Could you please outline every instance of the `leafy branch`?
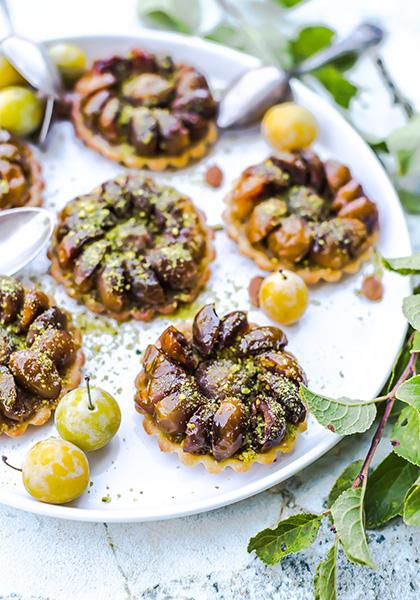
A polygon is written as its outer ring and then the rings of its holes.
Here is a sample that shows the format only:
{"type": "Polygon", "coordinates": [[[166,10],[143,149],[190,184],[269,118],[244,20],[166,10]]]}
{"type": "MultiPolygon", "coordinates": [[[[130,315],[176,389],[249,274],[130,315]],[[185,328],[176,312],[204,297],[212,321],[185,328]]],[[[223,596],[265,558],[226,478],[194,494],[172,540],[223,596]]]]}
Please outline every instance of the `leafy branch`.
{"type": "MultiPolygon", "coordinates": [[[[315,600],[336,600],[336,565],[337,549],[340,544],[348,560],[367,567],[376,568],[370,555],[365,529],[379,527],[398,515],[402,516],[405,523],[412,525],[420,525],[420,377],[417,373],[419,359],[420,311],[420,294],[414,293],[403,301],[403,312],[410,325],[406,346],[397,358],[384,394],[368,401],[350,399],[345,397],[336,399],[320,395],[302,385],[300,392],[310,411],[322,425],[338,433],[345,435],[366,431],[373,423],[376,413],[376,404],[382,403],[384,407],[365,458],[348,465],[336,481],[328,496],[328,510],[320,514],[303,514],[293,515],[282,521],[273,529],[265,529],[252,538],[248,545],[248,552],[255,551],[258,557],[267,564],[274,564],[289,554],[308,548],[316,539],[322,520],[327,517],[331,519],[336,539],[326,556],[318,565],[314,579],[314,590],[315,600]],[[397,401],[404,405],[394,426],[391,435],[392,452],[370,473],[370,467],[380,440],[397,401]]],[[[420,252],[411,256],[394,259],[383,259],[383,265],[388,269],[404,275],[420,273],[420,252]]]]}

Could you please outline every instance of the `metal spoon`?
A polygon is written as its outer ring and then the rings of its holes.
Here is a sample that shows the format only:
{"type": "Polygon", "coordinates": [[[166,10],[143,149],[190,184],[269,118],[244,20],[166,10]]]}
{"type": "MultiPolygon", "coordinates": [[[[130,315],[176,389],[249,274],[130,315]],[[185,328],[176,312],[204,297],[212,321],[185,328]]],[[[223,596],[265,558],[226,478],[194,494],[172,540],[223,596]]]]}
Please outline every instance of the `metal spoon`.
{"type": "Polygon", "coordinates": [[[249,70],[232,83],[226,91],[220,103],[217,124],[219,128],[224,129],[242,128],[253,125],[259,121],[268,108],[275,104],[292,98],[289,82],[292,77],[300,77],[325,65],[346,54],[360,54],[368,48],[378,44],[383,39],[384,33],[382,29],[374,25],[366,23],[360,25],[347,37],[314,55],[289,71],[283,71],[277,67],[269,65],[249,70]]]}
{"type": "Polygon", "coordinates": [[[9,275],[13,275],[32,261],[46,245],[52,233],[54,226],[54,218],[49,212],[44,209],[38,208],[15,208],[8,210],[0,211],[0,274],[9,275]]]}
{"type": "Polygon", "coordinates": [[[9,34],[0,44],[1,50],[8,60],[24,78],[36,89],[43,93],[47,98],[43,121],[39,135],[39,142],[42,147],[45,142],[50,126],[53,112],[54,101],[58,99],[63,90],[62,80],[57,68],[43,44],[37,43],[22,37],[14,34],[14,30],[10,14],[6,0],[0,0],[0,5],[4,13],[9,34]]]}

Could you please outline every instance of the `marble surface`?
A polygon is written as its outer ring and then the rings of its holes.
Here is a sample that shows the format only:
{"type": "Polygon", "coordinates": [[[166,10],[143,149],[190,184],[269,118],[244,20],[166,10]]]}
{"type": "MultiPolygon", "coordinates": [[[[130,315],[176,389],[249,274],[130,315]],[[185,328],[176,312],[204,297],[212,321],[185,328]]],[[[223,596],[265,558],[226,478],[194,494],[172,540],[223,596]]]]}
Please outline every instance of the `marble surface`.
{"type": "MultiPolygon", "coordinates": [[[[278,519],[298,511],[316,511],[321,510],[333,481],[346,464],[365,455],[370,436],[364,435],[344,440],[327,455],[288,481],[253,498],[214,512],[173,521],[139,524],[96,524],[76,523],[43,518],[0,506],[0,600],[117,600],[136,599],[159,600],[196,600],[207,599],[236,600],[308,600],[313,597],[312,580],[317,562],[325,553],[334,538],[326,525],[322,529],[316,543],[310,550],[285,559],[280,565],[268,569],[246,551],[247,539],[263,527],[275,525],[278,519]]],[[[388,1],[378,0],[354,0],[350,3],[340,3],[333,0],[314,0],[296,10],[296,21],[325,22],[345,33],[363,17],[374,19],[388,28],[388,39],[382,52],[388,66],[400,86],[415,105],[420,107],[420,81],[412,74],[417,72],[420,52],[420,5],[417,0],[388,1]]],[[[395,520],[381,530],[369,533],[370,550],[379,568],[373,571],[348,563],[340,550],[338,563],[339,575],[338,593],[341,600],[414,599],[419,597],[419,532],[395,520]]],[[[84,33],[134,33],[137,29],[134,0],[75,0],[71,2],[60,0],[9,0],[18,32],[35,37],[84,33]]],[[[404,121],[399,108],[393,108],[369,59],[356,68],[354,79],[364,88],[361,97],[352,110],[360,128],[366,125],[380,136],[404,121]]],[[[409,224],[414,246],[420,250],[420,217],[409,217],[409,224]]],[[[377,460],[388,451],[389,443],[385,438],[380,446],[377,460]]]]}

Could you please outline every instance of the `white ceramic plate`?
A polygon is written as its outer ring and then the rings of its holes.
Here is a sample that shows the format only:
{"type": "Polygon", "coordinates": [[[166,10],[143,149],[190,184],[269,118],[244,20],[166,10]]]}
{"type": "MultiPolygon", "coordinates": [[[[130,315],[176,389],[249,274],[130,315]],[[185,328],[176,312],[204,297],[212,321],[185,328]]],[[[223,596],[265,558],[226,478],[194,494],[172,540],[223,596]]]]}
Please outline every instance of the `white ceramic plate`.
{"type": "MultiPolygon", "coordinates": [[[[254,465],[248,473],[238,474],[228,470],[217,476],[208,474],[203,467],[189,468],[180,464],[176,456],[161,453],[154,439],[144,433],[140,417],[133,409],[134,378],[139,368],[138,350],[143,350],[173,319],[160,318],[149,324],[127,323],[118,327],[105,318],[96,318],[70,300],[46,273],[49,263],[44,256],[37,259],[23,275],[40,282],[66,307],[77,314],[77,321],[85,330],[86,369],[98,384],[115,394],[122,406],[123,416],[121,431],[107,448],[90,455],[92,486],[80,499],[66,507],[37,503],[25,493],[19,473],[0,466],[0,502],[40,514],[84,521],[143,521],[177,517],[217,508],[253,495],[291,476],[310,464],[332,447],[339,439],[310,419],[308,430],[300,435],[292,454],[282,456],[271,466],[254,465]]],[[[354,293],[362,281],[360,274],[347,278],[339,284],[321,285],[311,291],[311,302],[305,315],[297,325],[287,328],[290,350],[298,356],[308,375],[310,388],[328,394],[370,398],[376,394],[390,369],[405,332],[405,323],[400,310],[402,298],[409,293],[409,280],[385,273],[385,297],[381,303],[370,303],[354,293]]],[[[410,251],[408,234],[398,199],[379,162],[358,135],[328,103],[298,82],[292,86],[297,100],[313,112],[320,126],[316,148],[323,157],[335,157],[350,165],[355,176],[379,206],[381,227],[380,252],[387,256],[407,255],[410,251]]],[[[222,136],[209,156],[187,170],[156,176],[190,195],[205,212],[211,224],[221,223],[224,194],[231,183],[245,167],[264,158],[270,150],[256,131],[222,136]],[[224,170],[225,180],[223,189],[211,190],[202,183],[206,167],[215,162],[224,170]]],[[[157,52],[168,52],[176,58],[196,65],[205,72],[215,90],[220,90],[241,72],[258,64],[254,58],[212,43],[179,35],[146,31],[137,38],[107,37],[87,37],[70,40],[82,47],[90,58],[105,57],[140,45],[157,52]]],[[[87,192],[94,186],[121,171],[121,167],[110,162],[86,148],[76,139],[69,123],[54,124],[47,153],[42,157],[46,182],[46,207],[54,212],[75,195],[87,192]]],[[[215,299],[220,314],[239,307],[250,309],[246,290],[250,277],[258,272],[253,263],[239,254],[235,245],[221,232],[217,234],[218,257],[212,268],[212,278],[195,306],[215,299]]],[[[21,440],[0,439],[0,450],[18,465],[32,443],[56,433],[51,424],[39,429],[32,428],[21,440]]],[[[252,311],[251,320],[262,323],[269,322],[259,311],[252,311]]]]}

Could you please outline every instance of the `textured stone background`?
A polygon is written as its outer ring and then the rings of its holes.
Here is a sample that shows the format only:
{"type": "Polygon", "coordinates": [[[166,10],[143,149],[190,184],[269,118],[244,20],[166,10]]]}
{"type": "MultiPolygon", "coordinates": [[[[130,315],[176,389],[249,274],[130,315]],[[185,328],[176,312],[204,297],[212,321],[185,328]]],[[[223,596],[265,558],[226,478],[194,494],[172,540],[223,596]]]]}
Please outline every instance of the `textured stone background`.
{"type": "MultiPolygon", "coordinates": [[[[44,518],[0,506],[0,600],[122,600],[143,598],[147,600],[237,600],[306,600],[312,598],[312,579],[317,562],[324,555],[332,540],[328,527],[324,527],[314,547],[308,551],[286,559],[275,568],[266,568],[254,557],[245,553],[248,538],[264,527],[274,525],[280,516],[303,510],[316,511],[321,509],[332,482],[346,464],[365,453],[369,440],[367,436],[345,440],[316,463],[288,481],[251,499],[211,513],[165,522],[138,524],[92,524],[68,522],[44,518]]],[[[413,103],[420,107],[420,79],[418,73],[418,58],[420,54],[420,3],[416,0],[354,0],[347,2],[332,0],[313,0],[296,11],[296,19],[302,22],[325,22],[344,34],[364,17],[374,18],[388,29],[389,35],[382,54],[393,76],[413,103]]],[[[370,549],[379,569],[372,571],[349,564],[339,552],[339,598],[343,600],[413,600],[419,597],[419,532],[395,520],[383,529],[369,534],[370,549]]],[[[61,35],[88,33],[134,33],[138,26],[135,15],[135,0],[10,0],[17,29],[28,36],[61,35]]],[[[353,111],[361,126],[367,122],[380,136],[404,121],[400,110],[392,107],[370,61],[366,59],[356,70],[354,78],[365,90],[353,111]]],[[[413,241],[420,250],[420,217],[408,219],[413,241]]],[[[383,441],[379,454],[387,452],[387,442],[383,441]]]]}

